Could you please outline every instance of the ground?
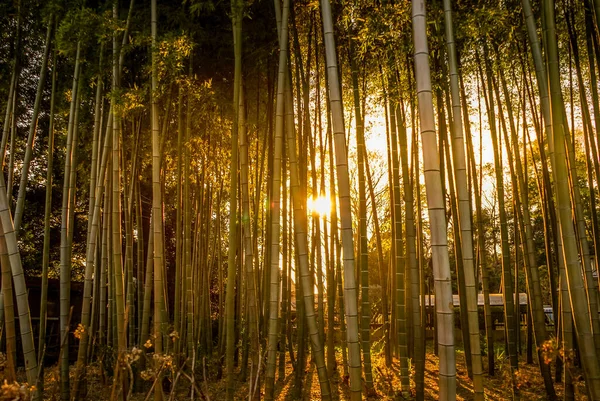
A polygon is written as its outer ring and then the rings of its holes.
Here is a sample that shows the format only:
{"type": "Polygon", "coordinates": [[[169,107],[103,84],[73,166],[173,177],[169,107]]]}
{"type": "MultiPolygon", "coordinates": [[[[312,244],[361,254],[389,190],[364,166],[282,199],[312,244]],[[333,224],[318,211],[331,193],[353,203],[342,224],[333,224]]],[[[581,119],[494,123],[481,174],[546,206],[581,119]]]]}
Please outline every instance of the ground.
{"type": "MultiPolygon", "coordinates": [[[[397,400],[397,391],[400,387],[398,364],[394,363],[390,368],[386,367],[383,354],[373,354],[373,372],[375,393],[368,398],[374,400],[397,400]]],[[[525,401],[546,400],[547,398],[537,363],[527,365],[524,352],[520,357],[519,368],[519,377],[521,396],[521,400],[525,401]]],[[[497,360],[495,377],[484,374],[484,384],[487,401],[511,400],[512,396],[508,370],[509,365],[507,360],[497,360]]],[[[428,349],[426,361],[425,384],[425,400],[438,400],[438,358],[433,354],[432,349],[428,349]]],[[[473,400],[472,381],[468,378],[463,349],[457,349],[457,400],[462,401],[473,400]]],[[[320,400],[318,377],[312,363],[306,373],[306,378],[303,390],[302,401],[320,400]]],[[[293,395],[293,384],[292,367],[288,360],[286,368],[286,381],[276,383],[276,400],[285,401],[300,401],[293,395]]],[[[332,382],[333,399],[341,401],[349,400],[348,382],[338,374],[333,377],[332,382]]],[[[225,380],[209,385],[211,400],[224,400],[226,392],[225,380]]],[[[580,370],[575,370],[575,400],[587,400],[580,370]]],[[[239,385],[236,395],[236,399],[248,399],[248,388],[245,383],[239,385]]],[[[555,387],[558,397],[562,400],[563,388],[562,383],[556,383],[555,387]]],[[[487,366],[487,357],[483,356],[484,371],[487,366]]],[[[414,397],[414,384],[411,380],[412,397],[414,397]]],[[[338,373],[342,373],[341,366],[338,366],[338,373]]]]}
{"type": "MultiPolygon", "coordinates": [[[[373,352],[373,363],[374,392],[369,395],[369,400],[398,400],[398,390],[400,386],[398,366],[396,362],[390,367],[386,367],[383,354],[373,352]]],[[[276,401],[308,401],[320,399],[319,384],[314,364],[308,364],[301,398],[295,395],[293,389],[294,378],[292,366],[288,359],[285,381],[276,381],[276,401]]],[[[215,361],[197,370],[195,400],[222,401],[226,395],[226,380],[222,378],[223,370],[215,361]]],[[[519,369],[519,381],[522,400],[533,401],[547,399],[537,363],[525,364],[525,353],[520,358],[519,369]]],[[[494,377],[484,374],[485,398],[490,401],[508,400],[512,398],[508,369],[508,361],[499,357],[496,362],[496,373],[494,377]]],[[[110,380],[102,380],[102,370],[99,364],[93,364],[88,368],[88,400],[122,400],[123,397],[111,397],[110,380]]],[[[438,358],[433,354],[432,349],[428,349],[426,361],[425,384],[425,400],[438,400],[438,358]]],[[[462,401],[473,400],[472,383],[467,374],[463,349],[457,349],[457,400],[462,401]]],[[[349,391],[347,379],[342,376],[341,356],[338,351],[339,360],[337,372],[332,379],[333,399],[341,401],[349,400],[349,391]]],[[[45,370],[45,400],[58,400],[59,396],[57,369],[53,367],[45,370]]],[[[190,380],[180,373],[174,392],[164,400],[191,400],[190,380]]],[[[574,369],[575,400],[586,400],[585,387],[580,370],[574,369]]],[[[248,399],[248,383],[236,380],[236,400],[248,399]]],[[[131,401],[141,401],[149,399],[150,382],[146,383],[144,391],[133,392],[131,401]]],[[[562,383],[555,383],[558,398],[562,399],[563,387],[562,383]]],[[[411,398],[414,398],[414,383],[411,376],[411,398]]],[[[487,357],[484,356],[483,365],[487,368],[487,357]]],[[[5,400],[5,394],[0,394],[0,400],[5,400]]],[[[165,380],[166,386],[170,384],[165,380]]]]}

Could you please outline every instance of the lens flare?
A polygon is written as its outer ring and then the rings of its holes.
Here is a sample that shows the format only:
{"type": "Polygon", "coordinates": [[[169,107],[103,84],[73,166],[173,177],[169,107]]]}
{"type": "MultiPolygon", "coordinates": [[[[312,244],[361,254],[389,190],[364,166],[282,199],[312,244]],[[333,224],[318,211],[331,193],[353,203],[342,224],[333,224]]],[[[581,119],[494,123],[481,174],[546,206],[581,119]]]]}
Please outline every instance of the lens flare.
{"type": "Polygon", "coordinates": [[[308,211],[312,213],[316,213],[322,216],[328,216],[330,212],[331,208],[331,202],[329,197],[318,197],[316,198],[309,198],[307,201],[307,207],[308,211]]]}

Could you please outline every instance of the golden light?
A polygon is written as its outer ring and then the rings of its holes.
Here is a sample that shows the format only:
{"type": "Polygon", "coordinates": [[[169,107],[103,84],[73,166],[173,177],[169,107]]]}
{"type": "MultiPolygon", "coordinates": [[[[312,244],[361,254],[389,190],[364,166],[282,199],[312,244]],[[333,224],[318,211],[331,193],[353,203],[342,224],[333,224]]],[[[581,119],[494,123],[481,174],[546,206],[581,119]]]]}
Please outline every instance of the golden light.
{"type": "Polygon", "coordinates": [[[322,216],[326,216],[329,215],[331,208],[331,201],[329,197],[323,196],[315,198],[309,198],[307,201],[307,208],[310,213],[316,213],[322,216]]]}

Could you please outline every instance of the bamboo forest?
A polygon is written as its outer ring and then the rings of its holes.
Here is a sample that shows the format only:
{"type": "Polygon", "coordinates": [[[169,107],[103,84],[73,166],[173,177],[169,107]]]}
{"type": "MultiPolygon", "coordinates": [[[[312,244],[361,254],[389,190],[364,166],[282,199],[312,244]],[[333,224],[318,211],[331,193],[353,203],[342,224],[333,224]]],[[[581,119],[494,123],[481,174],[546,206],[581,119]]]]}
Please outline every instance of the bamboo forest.
{"type": "Polygon", "coordinates": [[[0,283],[0,400],[218,401],[391,400],[579,400],[600,401],[600,0],[0,0],[0,283]]]}

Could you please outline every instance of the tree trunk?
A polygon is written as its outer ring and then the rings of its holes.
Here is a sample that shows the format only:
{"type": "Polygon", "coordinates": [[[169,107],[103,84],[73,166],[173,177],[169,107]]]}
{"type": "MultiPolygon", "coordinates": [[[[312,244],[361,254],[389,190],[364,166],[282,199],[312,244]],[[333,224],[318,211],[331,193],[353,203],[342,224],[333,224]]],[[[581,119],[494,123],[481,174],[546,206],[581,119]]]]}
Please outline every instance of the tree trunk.
{"type": "Polygon", "coordinates": [[[479,326],[477,306],[477,292],[475,279],[474,260],[471,220],[472,216],[467,180],[467,171],[462,121],[462,111],[459,94],[458,69],[457,53],[454,38],[454,33],[451,4],[450,0],[444,0],[445,27],[447,48],[449,60],[449,68],[452,110],[452,153],[458,203],[459,224],[465,283],[465,298],[467,305],[468,322],[472,363],[473,383],[475,396],[475,400],[484,400],[483,375],[479,335],[479,326]]]}
{"type": "MultiPolygon", "coordinates": [[[[279,12],[279,2],[275,0],[275,6],[280,46],[279,55],[275,123],[275,133],[273,159],[271,175],[270,220],[270,266],[264,266],[269,272],[268,294],[269,298],[268,317],[268,325],[267,358],[265,374],[265,400],[274,400],[274,385],[276,366],[277,344],[278,332],[277,328],[278,320],[279,283],[280,219],[280,199],[281,189],[282,155],[284,143],[284,115],[285,105],[284,92],[288,75],[287,61],[288,57],[288,30],[289,0],[285,0],[281,12],[279,12]]],[[[297,313],[297,319],[302,317],[297,313]]]]}
{"type": "Polygon", "coordinates": [[[332,119],[332,128],[335,145],[335,158],[339,193],[342,246],[343,255],[342,256],[344,272],[344,297],[345,315],[347,323],[347,343],[349,350],[350,391],[351,401],[357,401],[361,400],[362,387],[361,382],[361,369],[360,346],[358,335],[358,309],[357,304],[358,300],[355,276],[354,243],[352,231],[352,221],[350,195],[350,189],[345,132],[341,86],[338,74],[338,66],[333,27],[333,20],[329,0],[321,0],[321,13],[322,17],[328,76],[328,82],[332,119]]]}
{"type": "MultiPolygon", "coordinates": [[[[40,365],[41,374],[38,375],[43,378],[43,364],[46,345],[47,309],[48,283],[48,273],[50,261],[50,220],[52,209],[53,158],[54,150],[54,120],[57,70],[56,66],[57,50],[55,49],[53,53],[52,68],[52,84],[49,117],[50,116],[48,136],[46,187],[45,203],[44,222],[44,236],[42,270],[42,280],[40,302],[40,326],[38,336],[38,355],[37,359],[40,365]]],[[[40,392],[43,392],[43,381],[40,381],[40,392]]]]}
{"type": "MultiPolygon", "coordinates": [[[[163,351],[162,331],[163,321],[162,310],[164,303],[163,260],[164,256],[163,241],[162,198],[161,181],[161,157],[158,98],[158,65],[157,54],[158,50],[157,35],[157,11],[156,0],[151,0],[151,25],[152,47],[151,111],[152,151],[152,230],[153,280],[154,304],[153,325],[154,347],[155,354],[161,355],[163,351]]],[[[162,382],[159,376],[157,380],[158,384],[154,390],[154,401],[163,401],[162,382]]],[[[157,372],[159,367],[155,366],[157,372]]]]}
{"type": "Polygon", "coordinates": [[[589,391],[593,399],[600,399],[600,367],[596,353],[592,329],[588,313],[588,303],[580,265],[578,260],[577,247],[574,228],[572,224],[572,211],[569,190],[568,174],[566,162],[567,158],[565,147],[564,116],[564,106],[560,86],[560,74],[558,68],[558,49],[556,37],[554,9],[554,1],[544,0],[543,9],[547,32],[546,37],[547,66],[550,86],[551,116],[554,151],[555,155],[553,168],[556,178],[556,184],[555,188],[560,221],[560,228],[569,294],[573,310],[573,314],[584,373],[589,391]]]}
{"type": "Polygon", "coordinates": [[[415,51],[414,59],[423,154],[427,200],[431,230],[431,241],[436,300],[436,313],[438,317],[438,340],[440,351],[439,389],[440,401],[456,400],[456,374],[454,340],[454,316],[447,239],[447,234],[445,210],[445,201],[442,197],[442,181],[437,150],[435,125],[433,113],[433,107],[429,61],[429,52],[427,44],[425,4],[424,0],[416,0],[412,5],[412,22],[415,51]]]}
{"type": "Polygon", "coordinates": [[[367,207],[365,177],[365,161],[367,152],[365,144],[363,115],[361,115],[360,98],[358,76],[358,67],[354,47],[354,40],[350,41],[350,58],[353,92],[356,133],[359,195],[359,225],[358,268],[360,273],[361,301],[361,328],[360,328],[363,357],[365,381],[368,395],[373,391],[373,382],[371,362],[371,354],[370,333],[371,311],[369,300],[369,276],[368,253],[367,224],[367,207]]]}
{"type": "MultiPolygon", "coordinates": [[[[51,38],[54,26],[54,15],[51,13],[48,23],[47,31],[44,50],[37,89],[31,122],[30,124],[23,163],[21,170],[21,176],[16,206],[14,216],[15,231],[18,233],[20,229],[24,207],[25,193],[29,175],[29,168],[33,155],[33,149],[37,128],[37,124],[47,72],[48,61],[51,45],[51,38]]],[[[12,185],[9,185],[9,190],[12,190],[12,185]]]]}
{"type": "MultiPolygon", "coordinates": [[[[70,300],[71,262],[70,256],[71,252],[71,245],[68,240],[73,227],[69,227],[69,222],[72,211],[73,205],[70,204],[72,188],[71,183],[72,166],[76,147],[73,146],[75,136],[77,131],[76,122],[76,111],[79,106],[77,102],[80,77],[80,61],[81,43],[78,41],[75,63],[67,137],[66,153],[64,169],[63,194],[62,203],[61,222],[60,257],[60,327],[61,331],[60,340],[61,348],[68,349],[68,344],[70,300]]],[[[68,401],[70,396],[69,391],[69,369],[68,352],[61,352],[60,364],[61,400],[68,401]]]]}

